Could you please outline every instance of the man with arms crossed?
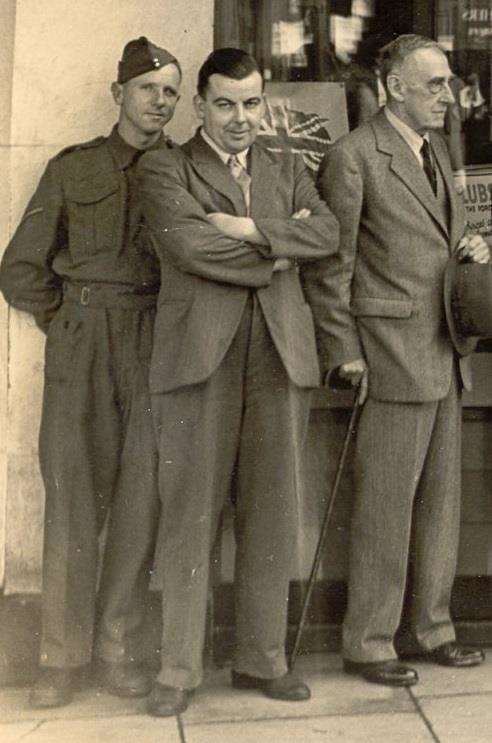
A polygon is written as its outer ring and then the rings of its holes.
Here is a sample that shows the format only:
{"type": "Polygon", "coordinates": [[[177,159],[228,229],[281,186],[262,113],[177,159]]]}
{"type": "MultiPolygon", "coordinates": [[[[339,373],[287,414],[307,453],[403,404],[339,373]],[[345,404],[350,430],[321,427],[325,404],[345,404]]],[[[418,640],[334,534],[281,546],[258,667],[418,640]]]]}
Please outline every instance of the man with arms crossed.
{"type": "Polygon", "coordinates": [[[99,589],[99,623],[94,650],[101,682],[107,690],[120,696],[143,696],[150,691],[150,678],[134,659],[133,648],[139,640],[154,548],[159,506],[155,437],[152,423],[147,379],[159,278],[158,260],[143,242],[135,169],[140,154],[154,146],[170,147],[161,130],[174,114],[181,77],[178,61],[143,37],[127,43],[111,93],[120,109],[119,120],[109,136],[67,148],[51,160],[3,257],[0,274],[0,286],[9,304],[33,314],[38,324],[47,332],[44,395],[40,439],[40,464],[46,492],[42,601],[41,670],[30,700],[34,707],[49,707],[67,704],[72,699],[75,671],[92,660],[99,535],[109,512],[107,539],[99,589]]]}
{"type": "Polygon", "coordinates": [[[417,682],[417,672],[398,661],[392,641],[400,621],[407,576],[411,541],[413,548],[413,599],[411,619],[416,638],[427,660],[457,668],[482,663],[483,652],[457,644],[449,611],[450,595],[456,566],[460,510],[461,411],[460,398],[465,372],[446,325],[443,298],[444,270],[451,253],[457,249],[469,261],[488,262],[489,251],[481,236],[464,236],[464,207],[453,186],[453,179],[445,144],[433,131],[442,128],[446,109],[453,99],[449,86],[451,75],[446,58],[435,42],[412,34],[397,39],[384,49],[383,76],[388,96],[387,106],[371,121],[340,140],[322,163],[319,180],[322,195],[340,222],[341,238],[340,254],[322,275],[310,296],[320,332],[326,366],[354,384],[361,380],[364,403],[357,436],[354,503],[349,571],[349,602],[343,630],[344,669],[377,683],[406,687],[417,682]]]}
{"type": "Polygon", "coordinates": [[[147,707],[151,714],[164,716],[185,710],[191,691],[200,685],[210,558],[221,510],[229,495],[233,474],[236,487],[236,531],[237,550],[235,580],[237,645],[232,681],[236,688],[256,688],[272,698],[295,701],[309,698],[309,689],[286,670],[285,647],[288,592],[298,520],[296,482],[300,454],[309,412],[309,390],[319,384],[319,370],[311,312],[304,299],[300,280],[305,262],[320,260],[338,249],[338,227],[298,156],[270,153],[255,142],[264,110],[263,81],[255,60],[238,48],[213,51],[200,70],[195,107],[203,127],[178,151],[161,150],[145,155],[140,164],[142,207],[161,262],[161,293],[156,321],[150,381],[159,448],[162,512],[157,561],[164,580],[162,665],[147,707]]]}

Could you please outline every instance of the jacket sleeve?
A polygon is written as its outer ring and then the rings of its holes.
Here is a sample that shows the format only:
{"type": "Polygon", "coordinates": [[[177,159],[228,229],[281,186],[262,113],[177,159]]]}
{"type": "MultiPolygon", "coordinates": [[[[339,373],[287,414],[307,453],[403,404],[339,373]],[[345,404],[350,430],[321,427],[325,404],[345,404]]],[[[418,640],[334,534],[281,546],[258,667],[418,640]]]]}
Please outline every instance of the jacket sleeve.
{"type": "Polygon", "coordinates": [[[52,270],[53,259],[58,251],[66,246],[67,236],[63,214],[63,204],[61,184],[56,161],[50,161],[4,254],[0,267],[0,288],[7,302],[16,308],[33,314],[37,323],[41,329],[46,330],[50,320],[62,301],[62,286],[60,277],[52,270]]]}
{"type": "Polygon", "coordinates": [[[321,195],[340,223],[340,251],[331,259],[304,267],[303,280],[306,296],[313,312],[321,361],[324,373],[333,371],[343,364],[364,356],[356,325],[350,309],[351,299],[351,289],[357,257],[357,246],[359,226],[363,200],[363,183],[359,167],[353,156],[344,147],[336,146],[327,154],[321,166],[319,176],[319,187],[321,195]]]}
{"type": "Polygon", "coordinates": [[[294,213],[304,208],[311,210],[311,216],[304,219],[292,219],[291,217],[254,219],[257,228],[269,241],[268,254],[274,258],[286,258],[295,259],[300,262],[318,261],[323,258],[333,255],[337,251],[339,242],[339,229],[337,221],[331,210],[320,197],[312,178],[299,155],[296,155],[294,161],[294,213]]]}
{"type": "Polygon", "coordinates": [[[206,212],[197,199],[189,192],[185,171],[184,155],[178,150],[162,150],[151,151],[141,158],[138,166],[140,194],[145,221],[149,229],[154,247],[158,255],[163,255],[182,271],[214,281],[241,286],[260,287],[270,284],[273,268],[273,260],[263,258],[259,251],[247,242],[232,239],[226,236],[208,221],[206,212]]]}

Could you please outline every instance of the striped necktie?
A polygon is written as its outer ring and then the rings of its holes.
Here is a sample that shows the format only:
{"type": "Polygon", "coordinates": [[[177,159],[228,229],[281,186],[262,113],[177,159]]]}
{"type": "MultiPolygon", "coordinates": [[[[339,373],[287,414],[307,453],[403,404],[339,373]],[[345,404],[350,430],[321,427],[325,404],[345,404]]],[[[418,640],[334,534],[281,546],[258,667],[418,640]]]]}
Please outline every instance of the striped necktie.
{"type": "Polygon", "coordinates": [[[231,155],[228,160],[227,163],[231,173],[241,189],[247,209],[248,214],[249,213],[250,201],[250,192],[251,178],[240,162],[236,155],[231,155]]]}
{"type": "Polygon", "coordinates": [[[431,148],[429,143],[425,138],[420,150],[423,160],[423,168],[435,195],[437,195],[437,178],[431,152],[431,148]]]}

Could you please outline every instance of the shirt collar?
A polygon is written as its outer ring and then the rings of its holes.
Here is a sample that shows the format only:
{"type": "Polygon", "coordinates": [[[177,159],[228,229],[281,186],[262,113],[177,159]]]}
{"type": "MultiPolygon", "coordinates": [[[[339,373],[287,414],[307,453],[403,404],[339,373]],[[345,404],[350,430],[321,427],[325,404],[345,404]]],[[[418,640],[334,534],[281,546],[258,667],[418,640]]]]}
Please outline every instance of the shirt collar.
{"type": "MultiPolygon", "coordinates": [[[[135,160],[147,150],[142,150],[134,147],[120,136],[117,123],[113,128],[108,138],[108,143],[115,159],[117,165],[120,170],[124,170],[134,163],[135,160]]],[[[160,137],[149,149],[157,148],[163,141],[168,141],[168,138],[161,132],[160,137]]]]}
{"type": "Polygon", "coordinates": [[[424,138],[429,142],[429,137],[427,133],[423,137],[410,127],[397,116],[385,105],[384,111],[389,123],[395,128],[411,149],[417,159],[422,166],[422,160],[421,149],[424,138]]]}
{"type": "MultiPolygon", "coordinates": [[[[228,165],[228,162],[231,156],[231,153],[226,152],[218,145],[212,139],[204,129],[202,126],[200,129],[200,133],[202,137],[205,141],[218,155],[225,165],[228,165]]],[[[238,160],[242,167],[247,171],[247,158],[249,147],[239,153],[235,153],[238,160]]]]}
{"type": "Polygon", "coordinates": [[[124,170],[131,165],[136,156],[140,151],[136,148],[126,142],[121,136],[118,131],[117,125],[115,125],[109,135],[108,142],[116,161],[117,166],[120,170],[124,170]]]}

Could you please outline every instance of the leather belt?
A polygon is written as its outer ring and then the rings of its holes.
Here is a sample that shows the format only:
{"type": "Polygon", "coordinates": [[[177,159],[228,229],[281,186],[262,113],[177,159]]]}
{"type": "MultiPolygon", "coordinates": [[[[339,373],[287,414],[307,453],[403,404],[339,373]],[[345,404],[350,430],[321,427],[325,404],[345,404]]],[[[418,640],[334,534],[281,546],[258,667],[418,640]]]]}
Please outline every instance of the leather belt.
{"type": "Polygon", "coordinates": [[[94,283],[88,284],[79,284],[64,282],[63,289],[64,301],[79,304],[85,307],[102,308],[115,308],[142,309],[154,307],[157,301],[158,287],[153,287],[141,293],[137,293],[134,288],[121,284],[94,283]]]}

